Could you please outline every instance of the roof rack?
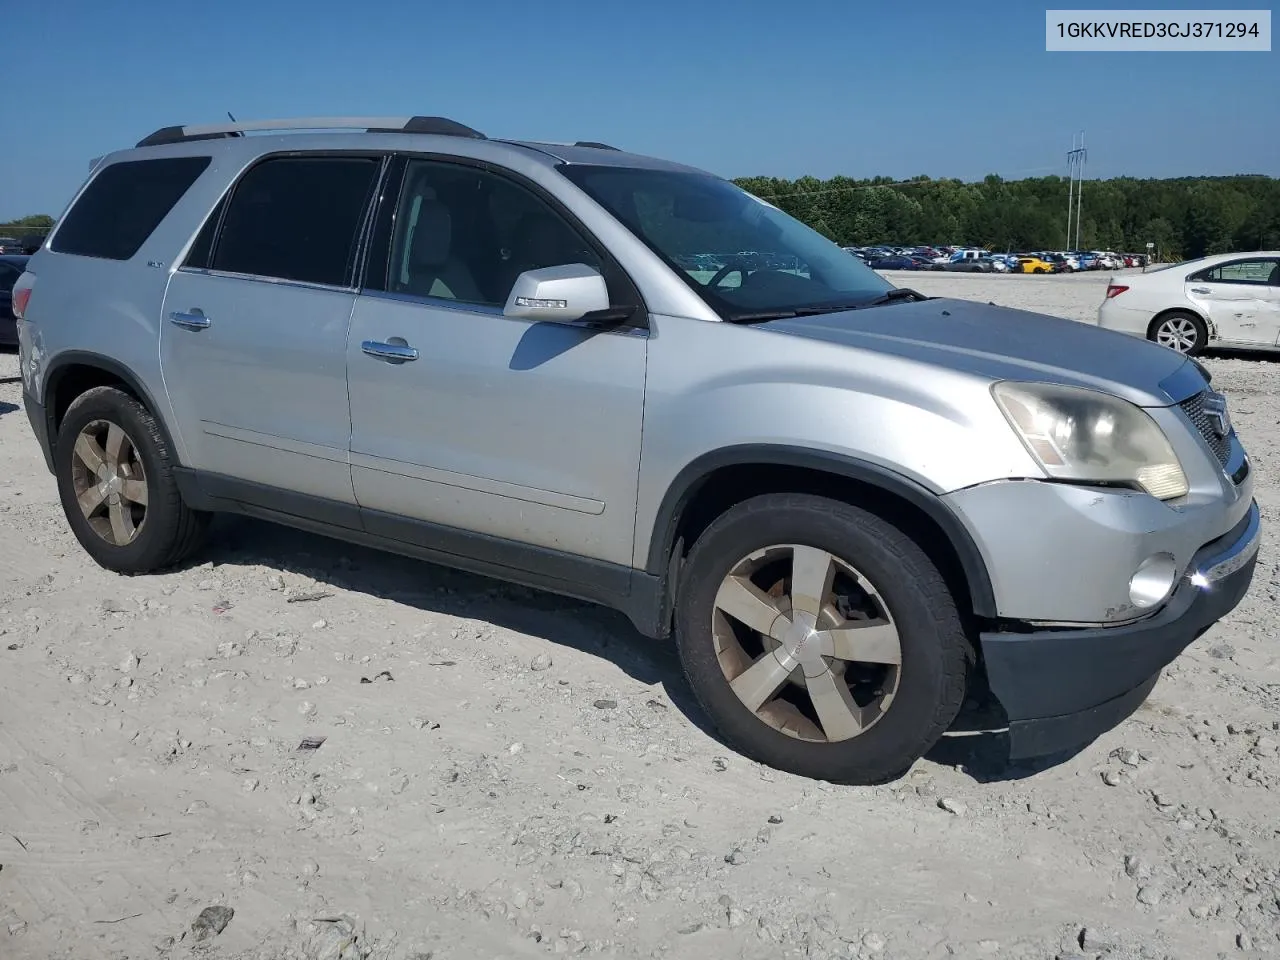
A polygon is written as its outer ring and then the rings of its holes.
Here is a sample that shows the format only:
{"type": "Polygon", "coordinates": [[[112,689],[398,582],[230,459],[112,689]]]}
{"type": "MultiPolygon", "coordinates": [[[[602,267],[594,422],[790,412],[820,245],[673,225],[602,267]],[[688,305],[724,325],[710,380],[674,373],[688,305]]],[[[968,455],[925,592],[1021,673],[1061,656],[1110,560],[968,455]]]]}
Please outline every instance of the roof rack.
{"type": "Polygon", "coordinates": [[[318,130],[350,129],[384,133],[390,132],[455,136],[477,139],[487,139],[482,133],[448,118],[438,117],[413,116],[409,117],[330,117],[281,119],[201,125],[172,126],[159,129],[138,142],[137,147],[242,136],[249,131],[318,130]]]}
{"type": "Polygon", "coordinates": [[[592,141],[577,141],[572,145],[579,147],[586,147],[595,148],[620,152],[619,148],[608,144],[592,141]]]}

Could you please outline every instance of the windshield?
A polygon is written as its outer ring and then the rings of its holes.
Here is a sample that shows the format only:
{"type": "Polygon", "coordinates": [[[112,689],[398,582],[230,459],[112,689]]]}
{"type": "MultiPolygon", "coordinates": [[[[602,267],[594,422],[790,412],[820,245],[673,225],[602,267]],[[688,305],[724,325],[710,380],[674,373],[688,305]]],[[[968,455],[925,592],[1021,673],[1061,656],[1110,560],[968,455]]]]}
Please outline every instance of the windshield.
{"type": "Polygon", "coordinates": [[[817,311],[868,304],[895,288],[853,255],[806,225],[725,180],[704,174],[631,168],[566,165],[559,170],[616,217],[671,266],[723,319],[732,320],[777,313],[817,311]]]}

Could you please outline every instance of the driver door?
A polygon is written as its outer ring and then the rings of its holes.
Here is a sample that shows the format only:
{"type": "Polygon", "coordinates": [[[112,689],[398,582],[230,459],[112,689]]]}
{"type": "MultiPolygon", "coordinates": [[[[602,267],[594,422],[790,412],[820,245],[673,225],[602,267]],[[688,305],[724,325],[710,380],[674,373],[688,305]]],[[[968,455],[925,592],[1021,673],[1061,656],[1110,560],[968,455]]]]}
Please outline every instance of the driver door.
{"type": "Polygon", "coordinates": [[[1229,261],[1200,272],[1187,281],[1187,298],[1200,305],[1216,327],[1223,341],[1248,344],[1275,345],[1280,334],[1280,305],[1274,300],[1276,288],[1271,282],[1280,268],[1280,259],[1272,257],[1254,257],[1229,261]]]}

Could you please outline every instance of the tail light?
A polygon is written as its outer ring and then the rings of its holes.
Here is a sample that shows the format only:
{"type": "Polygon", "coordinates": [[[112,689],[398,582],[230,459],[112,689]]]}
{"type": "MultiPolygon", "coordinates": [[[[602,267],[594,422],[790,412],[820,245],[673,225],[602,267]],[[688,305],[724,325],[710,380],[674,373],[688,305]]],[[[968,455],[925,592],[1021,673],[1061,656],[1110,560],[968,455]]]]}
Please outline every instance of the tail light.
{"type": "Polygon", "coordinates": [[[1126,285],[1110,284],[1107,289],[1106,294],[1107,299],[1113,298],[1121,294],[1130,288],[1126,285]]]}
{"type": "Polygon", "coordinates": [[[29,285],[25,286],[15,286],[12,295],[12,311],[16,319],[25,319],[25,315],[31,296],[33,288],[29,285]]]}

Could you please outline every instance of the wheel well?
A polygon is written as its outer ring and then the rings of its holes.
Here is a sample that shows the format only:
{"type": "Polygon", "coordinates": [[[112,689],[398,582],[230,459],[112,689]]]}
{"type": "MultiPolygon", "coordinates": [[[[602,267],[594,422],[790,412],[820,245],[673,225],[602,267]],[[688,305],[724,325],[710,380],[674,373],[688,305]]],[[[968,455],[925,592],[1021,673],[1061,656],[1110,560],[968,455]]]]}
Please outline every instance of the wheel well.
{"type": "Polygon", "coordinates": [[[947,531],[923,509],[907,499],[877,485],[824,470],[778,464],[735,464],[716,469],[703,478],[691,492],[671,534],[671,573],[675,572],[699,536],[724,512],[738,503],[755,496],[773,493],[807,493],[843,502],[869,511],[896,526],[915,541],[938,568],[951,591],[961,615],[968,623],[974,618],[974,589],[961,558],[947,531]]]}
{"type": "Polygon", "coordinates": [[[1194,310],[1182,307],[1164,309],[1155,315],[1150,322],[1147,329],[1147,335],[1148,339],[1152,338],[1157,325],[1166,318],[1175,315],[1187,315],[1197,320],[1205,329],[1207,335],[1208,329],[1207,321],[1194,310]]]}
{"type": "Polygon", "coordinates": [[[88,364],[75,363],[56,369],[47,388],[46,407],[50,421],[50,438],[54,438],[70,405],[87,390],[102,386],[110,386],[119,389],[145,404],[145,398],[139,396],[138,391],[122,377],[102,368],[88,364]]]}

